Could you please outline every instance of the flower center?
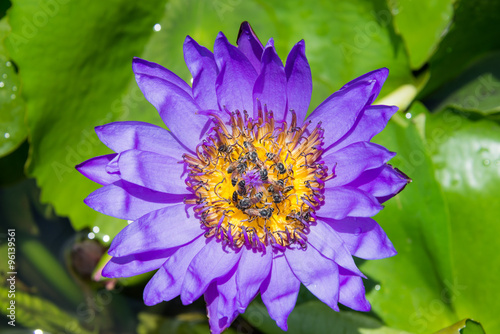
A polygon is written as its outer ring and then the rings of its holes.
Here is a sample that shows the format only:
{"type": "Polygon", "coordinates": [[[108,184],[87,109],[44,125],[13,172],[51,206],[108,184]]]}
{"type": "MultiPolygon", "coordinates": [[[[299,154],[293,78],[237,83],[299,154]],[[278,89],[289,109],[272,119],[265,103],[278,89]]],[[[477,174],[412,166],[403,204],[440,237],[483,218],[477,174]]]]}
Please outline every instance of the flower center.
{"type": "Polygon", "coordinates": [[[189,171],[186,183],[197,198],[184,202],[195,205],[194,209],[200,220],[207,230],[205,237],[215,237],[237,247],[245,245],[261,250],[267,245],[283,248],[297,242],[304,248],[309,227],[315,220],[315,212],[322,203],[324,182],[334,175],[328,175],[327,167],[321,162],[323,131],[319,124],[310,132],[307,121],[302,127],[297,127],[296,114],[292,111],[292,120],[289,127],[286,122],[279,123],[274,120],[272,111],[268,112],[264,106],[264,112],[260,107],[257,120],[250,119],[245,111],[243,115],[238,111],[232,113],[227,126],[218,116],[214,115],[215,123],[208,136],[197,148],[197,157],[187,154],[183,157],[189,171]]]}

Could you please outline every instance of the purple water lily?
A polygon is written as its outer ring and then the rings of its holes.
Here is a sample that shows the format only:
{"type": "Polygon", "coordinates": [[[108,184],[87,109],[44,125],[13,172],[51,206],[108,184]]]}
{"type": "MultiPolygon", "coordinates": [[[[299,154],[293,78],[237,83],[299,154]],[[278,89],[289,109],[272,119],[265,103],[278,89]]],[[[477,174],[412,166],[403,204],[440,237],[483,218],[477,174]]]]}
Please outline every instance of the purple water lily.
{"type": "Polygon", "coordinates": [[[151,271],[158,270],[144,290],[144,301],[148,306],[179,297],[186,305],[205,295],[211,331],[219,334],[241,313],[258,293],[278,327],[287,330],[287,317],[294,308],[301,283],[328,306],[338,311],[338,302],[358,311],[369,311],[370,305],[365,298],[362,274],[353,261],[353,256],[365,259],[379,259],[397,254],[386,234],[371,217],[382,209],[381,203],[398,193],[410,180],[387,163],[395,154],[369,140],[382,130],[397,108],[392,106],[372,105],[389,73],[385,68],[368,73],[350,82],[329,97],[307,116],[312,90],[311,72],[305,54],[305,44],[302,40],[293,47],[284,66],[276,53],[272,38],[264,47],[245,21],[241,26],[236,46],[231,45],[222,32],[216,37],[213,53],[188,36],[184,44],[185,61],[193,77],[192,87],[172,72],[156,64],[137,58],[132,62],[136,80],[147,100],[155,106],[169,130],[142,122],[118,122],[96,127],[97,136],[115,153],[93,158],[76,167],[83,175],[104,186],[88,196],[84,202],[94,209],[108,215],[133,221],[114,238],[109,250],[112,258],[102,271],[105,277],[128,277],[151,271]]]}

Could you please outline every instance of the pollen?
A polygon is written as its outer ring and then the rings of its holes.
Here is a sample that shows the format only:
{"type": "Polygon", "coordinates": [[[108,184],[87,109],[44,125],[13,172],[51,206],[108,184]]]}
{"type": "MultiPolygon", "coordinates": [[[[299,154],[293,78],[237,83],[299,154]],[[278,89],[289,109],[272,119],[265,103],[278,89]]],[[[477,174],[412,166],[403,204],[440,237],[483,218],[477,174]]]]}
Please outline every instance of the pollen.
{"type": "Polygon", "coordinates": [[[196,156],[185,154],[183,158],[188,170],[187,185],[197,197],[184,202],[194,205],[194,210],[206,230],[205,237],[214,237],[237,248],[245,245],[262,251],[268,245],[282,249],[295,243],[305,248],[310,226],[315,224],[315,212],[323,203],[324,198],[323,194],[324,182],[334,176],[321,161],[323,130],[320,123],[310,130],[308,121],[298,127],[295,111],[290,110],[291,122],[276,122],[271,111],[258,107],[258,117],[254,121],[244,110],[243,114],[238,111],[231,113],[229,123],[225,123],[216,115],[211,115],[215,120],[215,124],[204,141],[197,146],[196,156]]]}

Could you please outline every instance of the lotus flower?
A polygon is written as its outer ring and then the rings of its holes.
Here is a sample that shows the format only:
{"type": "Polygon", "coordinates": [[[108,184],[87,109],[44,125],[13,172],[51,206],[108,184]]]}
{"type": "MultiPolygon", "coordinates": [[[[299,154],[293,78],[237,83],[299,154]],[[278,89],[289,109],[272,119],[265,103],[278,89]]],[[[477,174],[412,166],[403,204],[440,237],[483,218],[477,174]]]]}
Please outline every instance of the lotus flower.
{"type": "Polygon", "coordinates": [[[236,47],[230,44],[222,32],[216,37],[213,53],[188,36],[184,44],[184,58],[193,78],[191,86],[171,71],[157,64],[134,58],[133,69],[137,82],[145,97],[158,111],[168,130],[151,124],[133,121],[112,123],[95,128],[99,139],[115,153],[93,158],[76,167],[83,175],[104,186],[89,195],[85,201],[88,206],[104,214],[133,221],[114,238],[109,249],[112,258],[102,271],[106,277],[128,277],[157,270],[143,291],[146,305],[153,305],[179,296],[184,304],[190,304],[203,295],[206,301],[210,326],[213,333],[221,333],[259,293],[270,315],[283,330],[287,330],[287,317],[294,308],[301,283],[320,300],[338,312],[338,302],[358,311],[370,310],[362,280],[365,276],[354,263],[353,256],[365,259],[378,259],[395,255],[396,251],[380,226],[371,218],[382,209],[381,203],[397,194],[410,180],[387,163],[395,154],[369,140],[383,129],[397,107],[373,104],[389,72],[385,68],[373,71],[351,81],[329,97],[307,116],[312,90],[311,72],[305,54],[305,42],[300,40],[291,50],[284,66],[277,54],[272,39],[263,47],[248,23],[241,25],[236,47]]]}

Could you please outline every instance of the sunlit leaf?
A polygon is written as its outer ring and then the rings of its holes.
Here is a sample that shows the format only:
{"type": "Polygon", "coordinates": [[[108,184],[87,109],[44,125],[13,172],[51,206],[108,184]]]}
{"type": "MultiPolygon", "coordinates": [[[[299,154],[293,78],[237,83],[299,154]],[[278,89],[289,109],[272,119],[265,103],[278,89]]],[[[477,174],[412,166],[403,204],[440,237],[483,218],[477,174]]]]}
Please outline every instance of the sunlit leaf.
{"type": "Polygon", "coordinates": [[[425,63],[435,50],[438,44],[446,33],[451,20],[453,16],[453,4],[455,0],[436,1],[432,0],[413,1],[411,0],[388,0],[389,6],[394,17],[394,25],[396,29],[402,36],[406,46],[412,68],[419,69],[425,63]]]}
{"type": "Polygon", "coordinates": [[[500,270],[500,255],[497,248],[500,227],[498,223],[500,215],[500,198],[497,193],[500,182],[500,127],[497,123],[484,119],[471,120],[449,109],[428,118],[426,126],[427,143],[435,143],[432,147],[432,159],[436,169],[436,177],[442,186],[449,209],[451,225],[452,255],[454,272],[453,279],[454,285],[450,298],[459,317],[464,319],[469,317],[481,322],[488,334],[500,331],[500,320],[496,311],[500,308],[500,300],[496,292],[500,270]]]}

